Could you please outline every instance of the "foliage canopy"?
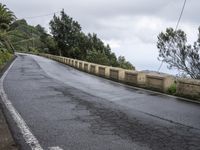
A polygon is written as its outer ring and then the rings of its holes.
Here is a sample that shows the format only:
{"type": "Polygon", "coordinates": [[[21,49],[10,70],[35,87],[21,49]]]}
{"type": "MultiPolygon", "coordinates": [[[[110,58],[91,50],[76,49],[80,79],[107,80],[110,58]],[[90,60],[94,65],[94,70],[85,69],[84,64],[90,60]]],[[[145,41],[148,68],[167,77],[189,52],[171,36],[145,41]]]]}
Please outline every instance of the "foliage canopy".
{"type": "Polygon", "coordinates": [[[112,66],[117,67],[121,67],[125,69],[134,69],[133,65],[129,62],[125,60],[125,58],[121,56],[117,60],[116,56],[111,50],[109,45],[104,45],[103,41],[99,38],[98,38],[97,34],[90,34],[92,33],[87,34],[83,33],[80,24],[72,18],[65,14],[64,10],[62,10],[59,16],[54,15],[53,19],[50,21],[50,25],[51,33],[53,36],[57,44],[58,48],[58,52],[57,54],[64,56],[87,61],[100,64],[112,66]]]}
{"type": "Polygon", "coordinates": [[[186,35],[183,30],[178,30],[176,31],[171,28],[167,28],[165,33],[163,33],[163,32],[159,34],[158,39],[157,46],[159,50],[159,60],[160,60],[168,64],[170,69],[173,68],[177,69],[183,73],[183,75],[188,75],[192,78],[196,79],[200,79],[200,57],[199,53],[200,49],[200,27],[199,30],[198,39],[193,45],[187,44],[187,39],[186,35]]]}

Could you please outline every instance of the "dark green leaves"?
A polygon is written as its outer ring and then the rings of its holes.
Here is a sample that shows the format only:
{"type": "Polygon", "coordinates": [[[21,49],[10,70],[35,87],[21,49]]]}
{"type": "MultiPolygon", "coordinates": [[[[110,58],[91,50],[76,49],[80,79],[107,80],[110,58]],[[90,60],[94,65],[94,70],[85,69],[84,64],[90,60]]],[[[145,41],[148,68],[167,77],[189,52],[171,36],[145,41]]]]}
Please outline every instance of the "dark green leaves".
{"type": "MultiPolygon", "coordinates": [[[[158,39],[157,46],[159,50],[159,60],[160,60],[167,63],[169,66],[169,68],[175,68],[182,72],[183,73],[188,75],[193,78],[198,79],[200,79],[200,68],[199,64],[200,64],[199,60],[200,38],[198,38],[197,42],[195,42],[193,46],[187,44],[187,39],[186,35],[183,30],[178,30],[176,31],[171,28],[167,28],[165,33],[163,33],[163,32],[159,34],[158,39]]],[[[200,33],[200,28],[199,31],[200,33]]]]}
{"type": "Polygon", "coordinates": [[[65,14],[64,10],[62,10],[59,16],[54,15],[53,19],[50,22],[50,26],[51,32],[56,42],[58,47],[58,51],[57,54],[64,56],[83,60],[95,63],[112,66],[118,67],[122,67],[126,69],[133,69],[134,67],[128,62],[124,59],[123,61],[117,59],[114,53],[112,53],[110,48],[109,45],[104,45],[103,41],[99,38],[98,37],[96,33],[90,34],[90,33],[87,35],[82,32],[80,24],[76,21],[74,20],[66,14],[65,14]]]}

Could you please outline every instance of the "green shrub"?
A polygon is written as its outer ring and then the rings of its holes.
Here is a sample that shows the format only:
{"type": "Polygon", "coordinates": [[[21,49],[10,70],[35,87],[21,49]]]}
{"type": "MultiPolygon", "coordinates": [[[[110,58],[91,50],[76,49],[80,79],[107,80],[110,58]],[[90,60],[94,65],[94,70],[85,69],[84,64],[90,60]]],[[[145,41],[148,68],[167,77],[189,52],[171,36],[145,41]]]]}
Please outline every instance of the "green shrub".
{"type": "Polygon", "coordinates": [[[3,49],[0,49],[0,68],[9,60],[11,59],[13,55],[11,54],[7,51],[3,49]]]}
{"type": "Polygon", "coordinates": [[[176,92],[176,83],[174,83],[168,88],[167,92],[172,95],[174,95],[176,92]]]}

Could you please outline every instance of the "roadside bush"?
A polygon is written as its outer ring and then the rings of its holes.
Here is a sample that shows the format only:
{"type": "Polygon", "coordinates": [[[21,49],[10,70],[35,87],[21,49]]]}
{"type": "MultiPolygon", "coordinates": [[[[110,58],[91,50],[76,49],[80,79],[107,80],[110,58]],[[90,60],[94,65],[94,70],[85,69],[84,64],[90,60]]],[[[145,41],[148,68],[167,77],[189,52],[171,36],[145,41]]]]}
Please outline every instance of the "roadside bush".
{"type": "Polygon", "coordinates": [[[176,83],[173,84],[169,87],[167,91],[169,94],[174,95],[176,92],[176,83]]]}
{"type": "Polygon", "coordinates": [[[11,54],[7,51],[3,49],[0,49],[0,69],[10,58],[11,60],[12,55],[13,54],[11,54]]]}

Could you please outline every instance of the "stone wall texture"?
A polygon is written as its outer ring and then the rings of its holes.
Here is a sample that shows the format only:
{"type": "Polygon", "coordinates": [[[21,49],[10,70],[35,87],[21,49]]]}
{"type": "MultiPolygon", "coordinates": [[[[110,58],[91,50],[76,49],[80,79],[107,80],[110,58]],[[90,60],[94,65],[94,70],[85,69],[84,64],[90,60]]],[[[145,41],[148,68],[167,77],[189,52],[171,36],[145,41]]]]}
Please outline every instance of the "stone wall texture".
{"type": "Polygon", "coordinates": [[[194,98],[200,100],[200,80],[188,79],[178,79],[177,82],[177,94],[180,95],[189,97],[194,98]]]}

